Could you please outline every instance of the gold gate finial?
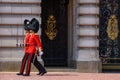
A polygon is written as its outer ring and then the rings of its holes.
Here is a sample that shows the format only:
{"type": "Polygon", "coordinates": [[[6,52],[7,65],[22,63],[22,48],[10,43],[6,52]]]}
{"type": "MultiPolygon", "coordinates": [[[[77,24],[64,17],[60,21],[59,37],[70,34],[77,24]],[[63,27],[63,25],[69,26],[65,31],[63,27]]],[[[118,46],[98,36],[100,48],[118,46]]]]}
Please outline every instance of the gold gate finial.
{"type": "Polygon", "coordinates": [[[108,24],[107,31],[108,35],[111,40],[115,40],[118,35],[118,31],[119,33],[118,28],[118,22],[115,15],[113,15],[115,14],[111,15],[109,21],[108,19],[108,24]]]}
{"type": "Polygon", "coordinates": [[[50,40],[52,40],[56,37],[57,33],[57,29],[55,29],[56,25],[56,21],[53,15],[51,15],[48,17],[47,24],[47,29],[45,31],[46,34],[50,40]]]}

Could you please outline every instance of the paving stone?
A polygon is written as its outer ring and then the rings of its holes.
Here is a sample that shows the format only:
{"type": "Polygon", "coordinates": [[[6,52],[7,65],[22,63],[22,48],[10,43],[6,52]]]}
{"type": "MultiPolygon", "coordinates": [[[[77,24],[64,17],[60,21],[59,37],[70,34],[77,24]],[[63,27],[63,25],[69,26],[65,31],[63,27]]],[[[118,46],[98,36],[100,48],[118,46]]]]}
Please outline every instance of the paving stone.
{"type": "Polygon", "coordinates": [[[0,72],[0,80],[120,80],[120,73],[86,73],[72,72],[49,72],[43,76],[37,75],[36,76],[37,72],[31,72],[30,76],[19,76],[15,74],[18,72],[0,72]]]}

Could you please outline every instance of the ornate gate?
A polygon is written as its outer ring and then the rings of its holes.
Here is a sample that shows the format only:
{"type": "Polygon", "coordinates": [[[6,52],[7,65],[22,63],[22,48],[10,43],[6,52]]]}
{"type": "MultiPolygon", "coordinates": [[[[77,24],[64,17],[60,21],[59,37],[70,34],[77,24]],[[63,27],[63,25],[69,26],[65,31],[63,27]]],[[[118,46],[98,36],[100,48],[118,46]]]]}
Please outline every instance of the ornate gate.
{"type": "Polygon", "coordinates": [[[100,28],[99,32],[100,40],[99,44],[100,56],[102,61],[103,67],[103,71],[104,69],[107,70],[120,70],[120,0],[100,0],[100,28]]]}
{"type": "Polygon", "coordinates": [[[67,66],[67,57],[68,51],[67,53],[68,43],[67,45],[68,41],[68,36],[67,38],[68,30],[67,32],[68,26],[68,19],[67,21],[68,17],[66,16],[68,16],[67,12],[68,8],[68,0],[42,0],[42,16],[41,14],[42,21],[41,30],[42,28],[42,33],[41,37],[42,41],[44,54],[43,56],[45,64],[45,66],[67,66]]]}

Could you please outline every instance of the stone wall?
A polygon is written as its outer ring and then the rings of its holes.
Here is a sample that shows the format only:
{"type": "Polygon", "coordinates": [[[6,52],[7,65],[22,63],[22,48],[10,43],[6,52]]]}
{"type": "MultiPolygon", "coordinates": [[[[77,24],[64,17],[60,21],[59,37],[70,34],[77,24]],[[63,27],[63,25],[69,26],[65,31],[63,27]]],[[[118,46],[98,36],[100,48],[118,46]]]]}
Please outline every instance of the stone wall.
{"type": "Polygon", "coordinates": [[[73,0],[74,8],[73,12],[74,12],[73,18],[74,16],[73,26],[74,34],[73,32],[74,38],[73,36],[74,41],[72,42],[74,42],[73,55],[73,61],[75,61],[76,65],[75,65],[78,71],[83,72],[100,72],[101,70],[101,63],[100,63],[98,47],[99,47],[99,42],[98,38],[99,34],[99,8],[98,3],[99,5],[99,0],[73,0]]]}
{"type": "MultiPolygon", "coordinates": [[[[33,18],[37,18],[39,21],[41,25],[41,20],[40,15],[34,15],[37,13],[41,14],[41,9],[40,5],[32,3],[33,2],[39,2],[40,4],[41,0],[1,0],[1,2],[4,2],[0,4],[0,14],[1,12],[0,19],[0,38],[1,36],[0,41],[0,47],[4,47],[2,48],[0,48],[0,62],[2,59],[2,61],[6,60],[11,61],[15,60],[16,62],[16,60],[21,61],[21,59],[24,53],[23,50],[23,48],[15,48],[17,42],[20,42],[21,44],[23,42],[24,38],[25,37],[20,37],[20,35],[24,35],[25,34],[24,31],[23,25],[22,25],[25,19],[27,19],[31,20],[33,18]],[[23,2],[25,4],[20,4],[23,2]],[[18,26],[17,24],[22,24],[18,26]],[[19,36],[17,37],[16,38],[17,34],[19,36]],[[28,4],[30,3],[31,1],[31,4],[28,4]],[[29,13],[30,15],[27,14],[29,13]],[[28,1],[29,3],[27,3],[28,1]],[[17,40],[18,37],[18,39],[18,41],[17,40]],[[5,3],[6,2],[8,3],[5,3]],[[16,3],[17,2],[19,3],[16,3]],[[2,25],[3,24],[5,25],[2,25]]],[[[38,33],[39,34],[41,34],[40,29],[38,33]]]]}
{"type": "MultiPolygon", "coordinates": [[[[41,12],[41,8],[40,6],[41,0],[0,0],[0,71],[4,71],[5,70],[9,71],[9,69],[13,67],[14,68],[10,70],[13,71],[17,69],[18,71],[18,66],[20,66],[20,64],[16,64],[16,62],[21,62],[23,55],[24,55],[23,48],[17,48],[16,45],[17,42],[22,43],[24,39],[24,36],[22,36],[26,33],[24,32],[23,23],[26,18],[27,19],[31,20],[32,18],[36,18],[38,19],[40,24],[41,24],[41,18],[40,16],[41,12]]],[[[41,32],[41,28],[38,33],[40,36],[41,32]]]]}

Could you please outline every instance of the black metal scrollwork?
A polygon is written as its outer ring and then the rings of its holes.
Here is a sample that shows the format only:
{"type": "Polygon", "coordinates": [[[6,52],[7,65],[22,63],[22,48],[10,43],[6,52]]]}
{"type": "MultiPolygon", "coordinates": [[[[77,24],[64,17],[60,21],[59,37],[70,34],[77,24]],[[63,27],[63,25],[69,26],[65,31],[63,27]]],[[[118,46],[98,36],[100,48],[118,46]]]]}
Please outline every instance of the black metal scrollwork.
{"type": "Polygon", "coordinates": [[[120,31],[119,33],[120,29],[120,7],[119,9],[120,5],[120,0],[100,0],[100,23],[99,21],[100,25],[100,28],[99,33],[100,37],[99,46],[100,44],[99,49],[100,50],[99,52],[101,59],[102,57],[102,62],[105,63],[120,63],[120,31]]]}

